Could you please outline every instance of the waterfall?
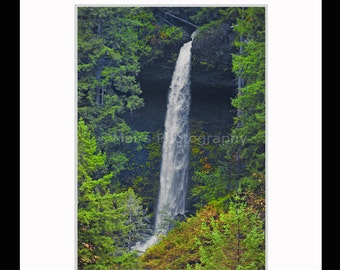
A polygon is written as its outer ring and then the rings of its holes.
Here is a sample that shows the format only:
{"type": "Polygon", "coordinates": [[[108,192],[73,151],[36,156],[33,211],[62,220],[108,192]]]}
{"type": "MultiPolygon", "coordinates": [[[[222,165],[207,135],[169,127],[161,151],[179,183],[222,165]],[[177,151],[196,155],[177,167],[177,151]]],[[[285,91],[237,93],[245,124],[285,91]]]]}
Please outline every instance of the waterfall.
{"type": "MultiPolygon", "coordinates": [[[[153,235],[143,243],[138,243],[133,249],[143,252],[149,247],[157,242],[157,236],[161,234],[166,234],[170,228],[171,224],[170,220],[174,219],[176,215],[181,214],[183,215],[185,211],[185,202],[187,186],[189,155],[189,130],[188,121],[189,123],[190,95],[190,79],[191,57],[191,51],[192,41],[189,41],[182,46],[177,60],[170,87],[168,98],[162,154],[162,160],[160,178],[160,187],[156,214],[155,219],[155,230],[153,235]]],[[[195,31],[191,37],[193,39],[196,34],[195,31]]]]}
{"type": "Polygon", "coordinates": [[[188,120],[190,104],[190,64],[191,54],[190,50],[192,41],[184,44],[180,51],[177,61],[170,88],[167,108],[162,155],[162,161],[160,177],[160,188],[155,223],[156,229],[160,230],[167,231],[166,219],[172,219],[178,214],[184,214],[185,208],[185,199],[187,182],[189,143],[189,137],[188,120]]]}

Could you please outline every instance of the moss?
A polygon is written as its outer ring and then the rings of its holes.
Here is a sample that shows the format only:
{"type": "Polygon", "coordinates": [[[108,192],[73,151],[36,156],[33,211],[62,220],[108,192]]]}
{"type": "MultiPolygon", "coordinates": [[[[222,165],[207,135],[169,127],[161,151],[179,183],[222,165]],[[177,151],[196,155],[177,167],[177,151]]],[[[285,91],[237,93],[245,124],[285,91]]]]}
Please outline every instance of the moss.
{"type": "Polygon", "coordinates": [[[216,66],[212,64],[204,61],[202,61],[198,63],[201,64],[199,65],[206,66],[208,69],[212,69],[216,66]]]}

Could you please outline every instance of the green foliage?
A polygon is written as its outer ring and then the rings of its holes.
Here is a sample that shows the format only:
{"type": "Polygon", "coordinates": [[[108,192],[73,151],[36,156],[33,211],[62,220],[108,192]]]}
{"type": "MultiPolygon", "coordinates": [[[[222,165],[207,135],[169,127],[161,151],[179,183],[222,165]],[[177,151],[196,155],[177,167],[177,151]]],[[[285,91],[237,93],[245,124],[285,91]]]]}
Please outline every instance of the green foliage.
{"type": "Polygon", "coordinates": [[[264,240],[263,223],[257,214],[248,209],[245,203],[241,201],[239,197],[235,197],[235,202],[232,201],[229,205],[229,209],[227,213],[221,213],[218,220],[211,219],[210,224],[202,223],[202,228],[205,238],[196,240],[199,247],[200,261],[201,261],[199,269],[251,269],[255,270],[264,268],[265,255],[264,252],[264,240]]]}
{"type": "Polygon", "coordinates": [[[207,24],[212,23],[214,24],[217,20],[218,21],[222,19],[221,12],[221,10],[223,10],[226,8],[214,7],[202,7],[195,15],[191,16],[191,19],[196,23],[202,26],[203,25],[207,24]]]}
{"type": "Polygon", "coordinates": [[[195,184],[191,190],[191,195],[193,199],[194,205],[198,210],[208,203],[214,200],[225,196],[228,191],[227,187],[228,183],[220,174],[219,170],[215,170],[214,172],[206,172],[202,171],[200,172],[196,172],[192,179],[195,184]]]}
{"type": "Polygon", "coordinates": [[[257,83],[255,82],[264,81],[265,77],[265,45],[263,42],[249,41],[244,46],[244,54],[240,55],[233,55],[233,70],[236,74],[236,75],[240,76],[244,79],[246,84],[257,83]]]}
{"type": "Polygon", "coordinates": [[[154,9],[145,7],[78,7],[78,116],[83,119],[95,136],[100,150],[106,153],[107,157],[103,170],[119,175],[110,185],[112,189],[117,190],[131,186],[130,179],[120,180],[125,178],[126,170],[134,169],[133,159],[138,151],[146,147],[147,142],[143,140],[148,134],[131,129],[124,119],[126,114],[144,106],[144,100],[140,97],[142,90],[137,79],[140,72],[142,63],[148,62],[162,54],[163,48],[173,42],[181,39],[183,35],[183,29],[174,26],[160,25],[154,16],[154,9]]]}
{"type": "Polygon", "coordinates": [[[180,28],[173,26],[169,27],[167,26],[163,26],[161,31],[160,32],[160,37],[159,35],[160,41],[160,42],[169,43],[173,41],[174,40],[180,40],[183,36],[183,30],[180,28]]]}
{"type": "Polygon", "coordinates": [[[265,41],[265,7],[249,7],[247,8],[238,8],[237,11],[239,15],[237,17],[235,27],[235,31],[249,40],[255,40],[261,42],[265,41]]]}
{"type": "Polygon", "coordinates": [[[221,19],[214,21],[210,21],[210,22],[205,24],[199,28],[199,32],[196,37],[197,37],[197,39],[201,38],[207,35],[214,33],[215,29],[218,28],[222,23],[223,21],[222,17],[221,19]]]}
{"type": "Polygon", "coordinates": [[[78,267],[85,270],[87,266],[95,262],[99,265],[103,265],[107,262],[106,253],[110,253],[114,252],[113,245],[113,235],[101,235],[99,231],[109,229],[99,225],[102,220],[103,224],[107,224],[106,219],[109,214],[115,210],[111,208],[112,197],[107,188],[109,181],[112,176],[112,173],[96,180],[93,178],[95,174],[104,164],[105,156],[98,151],[95,139],[90,133],[83,120],[80,120],[78,126],[78,267]],[[103,254],[99,251],[103,249],[108,251],[103,254]]]}
{"type": "Polygon", "coordinates": [[[204,122],[193,120],[191,124],[191,143],[190,147],[191,151],[190,160],[190,198],[194,207],[198,210],[210,202],[225,196],[232,190],[232,179],[230,179],[228,175],[224,174],[219,166],[219,162],[223,160],[225,152],[221,147],[221,142],[218,143],[214,141],[215,136],[220,139],[223,133],[223,129],[216,128],[214,133],[210,134],[204,131],[204,122]]]}
{"type": "MultiPolygon", "coordinates": [[[[123,114],[144,106],[143,99],[139,97],[142,91],[136,78],[140,70],[140,57],[147,55],[151,52],[151,48],[148,44],[150,36],[154,29],[153,24],[155,20],[152,14],[148,9],[138,8],[86,7],[78,7],[78,113],[84,120],[97,138],[98,147],[107,154],[106,171],[112,171],[117,174],[124,170],[129,160],[126,150],[120,146],[125,137],[137,137],[139,133],[132,130],[123,119],[123,114]]],[[[122,183],[112,183],[112,187],[117,187],[122,183]]]]}
{"type": "Polygon", "coordinates": [[[255,8],[241,8],[237,10],[238,14],[237,21],[234,28],[236,32],[240,37],[240,42],[236,44],[240,47],[240,54],[233,54],[233,71],[243,82],[236,97],[232,101],[232,105],[237,109],[238,113],[234,120],[235,124],[232,130],[232,136],[240,139],[228,144],[224,147],[226,151],[226,161],[222,167],[222,171],[237,180],[246,188],[254,189],[260,184],[257,175],[265,172],[265,42],[264,38],[265,24],[265,12],[264,8],[255,8]]]}
{"type": "Polygon", "coordinates": [[[263,222],[257,211],[250,206],[246,204],[245,200],[235,196],[230,202],[227,209],[223,208],[217,204],[211,204],[198,211],[196,216],[188,218],[185,222],[181,223],[176,227],[156,245],[150,248],[143,254],[141,258],[143,269],[255,269],[264,269],[264,262],[265,258],[264,247],[265,240],[263,228],[263,222]]]}
{"type": "Polygon", "coordinates": [[[97,144],[95,139],[81,118],[78,124],[78,240],[78,269],[117,269],[120,265],[136,263],[136,255],[129,250],[132,245],[141,239],[142,232],[146,230],[147,226],[143,219],[144,217],[144,212],[141,205],[141,199],[137,198],[132,189],[126,191],[121,193],[111,193],[109,187],[110,181],[113,176],[112,172],[108,174],[102,175],[100,171],[104,164],[106,155],[101,153],[97,148],[97,144]]]}

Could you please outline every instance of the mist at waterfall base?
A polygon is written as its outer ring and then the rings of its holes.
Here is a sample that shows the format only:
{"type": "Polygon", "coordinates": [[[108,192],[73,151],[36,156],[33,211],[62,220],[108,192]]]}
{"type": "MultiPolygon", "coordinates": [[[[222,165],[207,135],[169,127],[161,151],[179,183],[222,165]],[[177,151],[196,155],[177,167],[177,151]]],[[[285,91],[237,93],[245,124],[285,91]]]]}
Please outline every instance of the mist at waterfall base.
{"type": "Polygon", "coordinates": [[[165,124],[160,180],[160,187],[157,207],[155,219],[155,227],[154,234],[144,242],[135,244],[134,250],[143,252],[149,247],[156,243],[158,239],[158,235],[165,235],[169,229],[171,224],[170,220],[174,219],[179,214],[184,215],[185,209],[185,201],[187,186],[189,155],[189,126],[190,94],[190,78],[191,52],[192,40],[183,45],[180,51],[172,78],[168,100],[165,124]]]}

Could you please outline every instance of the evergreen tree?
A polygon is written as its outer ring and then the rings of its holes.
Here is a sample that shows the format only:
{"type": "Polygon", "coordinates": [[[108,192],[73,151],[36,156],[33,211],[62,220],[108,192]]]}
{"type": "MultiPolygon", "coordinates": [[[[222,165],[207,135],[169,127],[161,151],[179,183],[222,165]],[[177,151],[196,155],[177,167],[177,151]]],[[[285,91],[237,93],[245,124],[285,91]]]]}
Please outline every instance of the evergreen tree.
{"type": "Polygon", "coordinates": [[[141,207],[141,200],[137,198],[132,189],[122,193],[110,193],[109,186],[113,173],[103,175],[100,171],[104,164],[106,155],[98,151],[96,142],[94,137],[88,129],[83,120],[80,119],[78,125],[78,269],[117,269],[119,266],[136,261],[136,257],[134,253],[129,252],[132,245],[136,242],[141,239],[140,230],[145,227],[143,219],[144,212],[141,207]]]}
{"type": "MultiPolygon", "coordinates": [[[[133,131],[122,118],[123,114],[143,106],[143,101],[139,96],[142,92],[136,78],[140,70],[139,58],[141,54],[146,54],[152,49],[146,44],[147,40],[138,34],[147,35],[148,27],[143,28],[142,19],[147,20],[151,15],[143,9],[137,8],[110,8],[80,7],[78,11],[78,114],[87,122],[97,138],[100,148],[108,154],[109,170],[121,171],[128,160],[125,154],[119,146],[128,136],[142,138],[143,134],[133,131]]],[[[152,20],[147,22],[151,24],[152,20]]]]}
{"type": "MultiPolygon", "coordinates": [[[[154,9],[145,7],[78,7],[78,116],[83,118],[96,138],[99,149],[106,153],[107,157],[105,169],[116,174],[125,171],[134,171],[133,158],[141,154],[141,150],[146,147],[148,133],[132,129],[127,123],[124,116],[131,113],[135,110],[144,106],[144,101],[140,96],[142,92],[140,85],[137,79],[140,72],[142,63],[148,63],[162,55],[162,48],[172,42],[182,38],[183,32],[180,28],[174,26],[160,25],[154,16],[154,9]]],[[[110,185],[111,189],[118,191],[122,188],[126,188],[132,185],[132,177],[121,176],[119,181],[117,177],[110,185]]],[[[134,172],[133,177],[137,177],[139,173],[134,172]]]]}
{"type": "Polygon", "coordinates": [[[199,247],[200,260],[200,264],[196,264],[194,268],[188,266],[187,269],[234,269],[241,270],[250,269],[255,270],[264,269],[265,264],[264,239],[263,222],[257,213],[252,211],[240,198],[236,196],[235,201],[230,203],[228,213],[221,213],[218,220],[212,219],[210,224],[203,223],[201,228],[204,233],[204,237],[196,240],[199,247]]]}
{"type": "Polygon", "coordinates": [[[112,255],[115,251],[112,231],[112,223],[109,218],[113,217],[112,200],[113,199],[107,187],[112,176],[112,173],[96,179],[97,174],[104,165],[106,156],[98,151],[96,141],[81,118],[78,124],[78,269],[91,269],[92,265],[97,265],[99,270],[111,263],[112,255]]]}
{"type": "Polygon", "coordinates": [[[254,189],[263,182],[259,180],[258,173],[265,173],[265,33],[265,9],[257,7],[250,8],[238,9],[239,14],[234,29],[242,37],[240,42],[236,42],[236,46],[242,46],[241,54],[233,54],[233,70],[238,77],[243,81],[236,97],[232,100],[232,104],[239,112],[235,120],[235,125],[232,131],[232,136],[238,139],[224,147],[227,153],[226,157],[227,161],[222,168],[227,174],[247,187],[254,189]]]}

